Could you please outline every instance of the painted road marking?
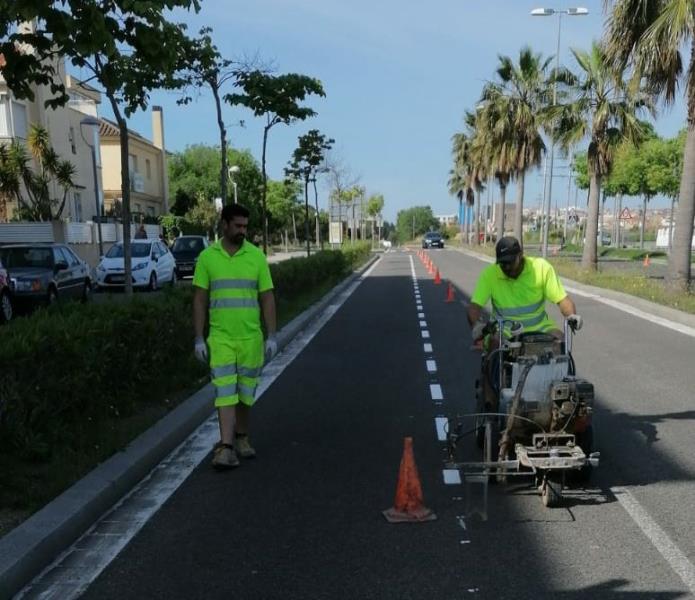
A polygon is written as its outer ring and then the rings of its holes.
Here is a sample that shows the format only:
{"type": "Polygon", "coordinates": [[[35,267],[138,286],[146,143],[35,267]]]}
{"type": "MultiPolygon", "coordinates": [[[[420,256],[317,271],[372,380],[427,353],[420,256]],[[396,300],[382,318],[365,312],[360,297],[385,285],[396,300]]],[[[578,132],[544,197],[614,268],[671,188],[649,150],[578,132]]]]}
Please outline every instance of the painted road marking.
{"type": "Polygon", "coordinates": [[[424,352],[428,353],[432,353],[433,351],[433,349],[432,344],[428,343],[425,343],[423,346],[424,352]]]}
{"type": "Polygon", "coordinates": [[[425,313],[423,312],[418,312],[418,318],[422,319],[425,318],[425,313]]]}
{"type": "Polygon", "coordinates": [[[436,427],[438,441],[446,441],[448,424],[448,419],[445,417],[435,417],[435,429],[436,427]]]}
{"type": "Polygon", "coordinates": [[[437,371],[437,366],[435,361],[433,360],[426,360],[426,365],[428,372],[433,373],[437,371]]]}
{"type": "Polygon", "coordinates": [[[424,339],[428,339],[430,338],[430,334],[428,330],[421,330],[422,338],[424,339]]]}
{"type": "Polygon", "coordinates": [[[446,485],[457,485],[461,484],[461,478],[460,473],[458,469],[443,469],[442,471],[444,483],[446,485]]]}
{"type": "Polygon", "coordinates": [[[443,395],[442,390],[440,384],[430,384],[430,388],[431,396],[433,400],[443,400],[443,395]]]}
{"type": "Polygon", "coordinates": [[[426,321],[420,319],[419,324],[421,328],[426,328],[427,326],[427,325],[426,321]]]}
{"type": "Polygon", "coordinates": [[[610,489],[620,503],[666,561],[673,570],[682,580],[691,593],[695,594],[695,567],[666,533],[651,517],[626,487],[614,487],[610,489]]]}

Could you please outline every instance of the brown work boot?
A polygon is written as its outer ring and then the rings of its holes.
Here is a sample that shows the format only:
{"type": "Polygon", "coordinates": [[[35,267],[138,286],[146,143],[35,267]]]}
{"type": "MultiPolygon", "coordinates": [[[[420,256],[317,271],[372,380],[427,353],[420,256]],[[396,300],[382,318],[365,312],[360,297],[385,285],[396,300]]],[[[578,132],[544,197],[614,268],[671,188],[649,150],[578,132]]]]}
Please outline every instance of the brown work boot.
{"type": "Polygon", "coordinates": [[[222,470],[234,468],[239,466],[240,462],[232,445],[219,443],[213,448],[213,454],[212,465],[215,469],[222,470]]]}
{"type": "Polygon", "coordinates": [[[235,434],[234,445],[237,454],[242,458],[255,458],[256,452],[254,448],[250,445],[247,434],[239,434],[235,434]]]}

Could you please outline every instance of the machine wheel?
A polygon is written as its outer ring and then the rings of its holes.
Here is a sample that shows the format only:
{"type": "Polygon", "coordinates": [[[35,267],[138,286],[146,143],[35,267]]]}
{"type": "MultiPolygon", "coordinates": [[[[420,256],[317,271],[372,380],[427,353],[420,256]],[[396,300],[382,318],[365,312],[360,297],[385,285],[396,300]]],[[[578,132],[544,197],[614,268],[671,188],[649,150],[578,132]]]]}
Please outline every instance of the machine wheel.
{"type": "MultiPolygon", "coordinates": [[[[475,425],[475,438],[477,447],[482,450],[484,448],[485,430],[485,421],[486,417],[476,416],[474,421],[475,425]]],[[[485,412],[485,406],[482,397],[482,390],[479,378],[475,383],[475,400],[476,398],[475,412],[480,413],[485,412]]]]}
{"type": "Polygon", "coordinates": [[[559,506],[562,496],[563,485],[562,476],[551,476],[549,475],[544,478],[541,489],[541,498],[544,506],[550,508],[559,506]]]}
{"type": "Polygon", "coordinates": [[[148,289],[153,292],[158,290],[157,278],[156,273],[152,272],[149,281],[148,289]]]}
{"type": "Polygon", "coordinates": [[[84,284],[83,291],[81,298],[81,302],[84,303],[88,303],[91,297],[92,293],[92,286],[89,280],[86,280],[84,284]]]}
{"type": "MultiPolygon", "coordinates": [[[[483,462],[497,462],[498,458],[499,450],[500,433],[498,420],[488,418],[485,422],[484,431],[483,462]]],[[[488,473],[490,482],[492,483],[497,481],[497,469],[493,468],[488,473]]]]}

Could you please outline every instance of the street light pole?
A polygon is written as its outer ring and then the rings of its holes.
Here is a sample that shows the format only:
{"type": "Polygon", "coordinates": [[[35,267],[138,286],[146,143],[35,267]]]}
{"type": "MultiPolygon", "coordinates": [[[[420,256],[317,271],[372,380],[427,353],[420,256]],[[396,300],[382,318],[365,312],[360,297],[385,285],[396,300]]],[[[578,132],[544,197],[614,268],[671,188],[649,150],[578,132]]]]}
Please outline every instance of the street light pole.
{"type": "Polygon", "coordinates": [[[234,204],[238,204],[237,191],[237,184],[234,179],[233,174],[239,173],[240,169],[237,165],[232,165],[234,166],[230,166],[228,170],[229,178],[232,184],[234,192],[234,204]]]}
{"type": "Polygon", "coordinates": [[[84,136],[82,129],[82,125],[86,125],[92,127],[99,127],[99,120],[91,116],[87,116],[80,121],[80,132],[83,139],[90,148],[91,154],[94,185],[95,201],[97,224],[99,251],[100,256],[104,256],[101,220],[101,206],[97,172],[96,149],[96,142],[94,138],[95,130],[92,130],[92,144],[89,143],[84,136]]]}
{"type": "MultiPolygon", "coordinates": [[[[547,186],[543,185],[547,190],[547,199],[544,191],[543,206],[544,218],[542,236],[542,255],[545,259],[548,254],[549,223],[551,214],[552,200],[552,189],[554,162],[554,156],[555,142],[554,137],[551,137],[551,144],[549,164],[549,172],[547,186]]],[[[531,16],[549,16],[558,15],[557,45],[556,50],[555,71],[557,75],[559,67],[562,15],[575,16],[585,16],[589,14],[588,8],[580,7],[572,7],[564,9],[542,8],[536,8],[531,11],[531,16]]],[[[557,81],[553,81],[553,98],[552,105],[555,106],[557,102],[557,81]]]]}

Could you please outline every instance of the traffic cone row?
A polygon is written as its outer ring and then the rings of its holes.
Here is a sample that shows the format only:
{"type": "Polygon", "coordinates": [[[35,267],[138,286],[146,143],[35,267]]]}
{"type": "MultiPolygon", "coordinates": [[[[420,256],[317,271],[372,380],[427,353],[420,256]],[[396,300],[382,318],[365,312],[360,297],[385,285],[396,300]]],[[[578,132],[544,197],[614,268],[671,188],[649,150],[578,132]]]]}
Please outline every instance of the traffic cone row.
{"type": "MultiPolygon", "coordinates": [[[[434,276],[434,284],[439,286],[442,282],[442,278],[439,269],[434,264],[429,255],[420,249],[417,253],[417,255],[427,270],[429,274],[434,276]]],[[[445,299],[445,303],[451,303],[455,301],[454,289],[450,279],[448,282],[446,295],[445,299]]]]}
{"type": "Polygon", "coordinates": [[[649,267],[650,265],[650,261],[649,254],[646,254],[644,259],[643,262],[643,267],[649,267]]]}

